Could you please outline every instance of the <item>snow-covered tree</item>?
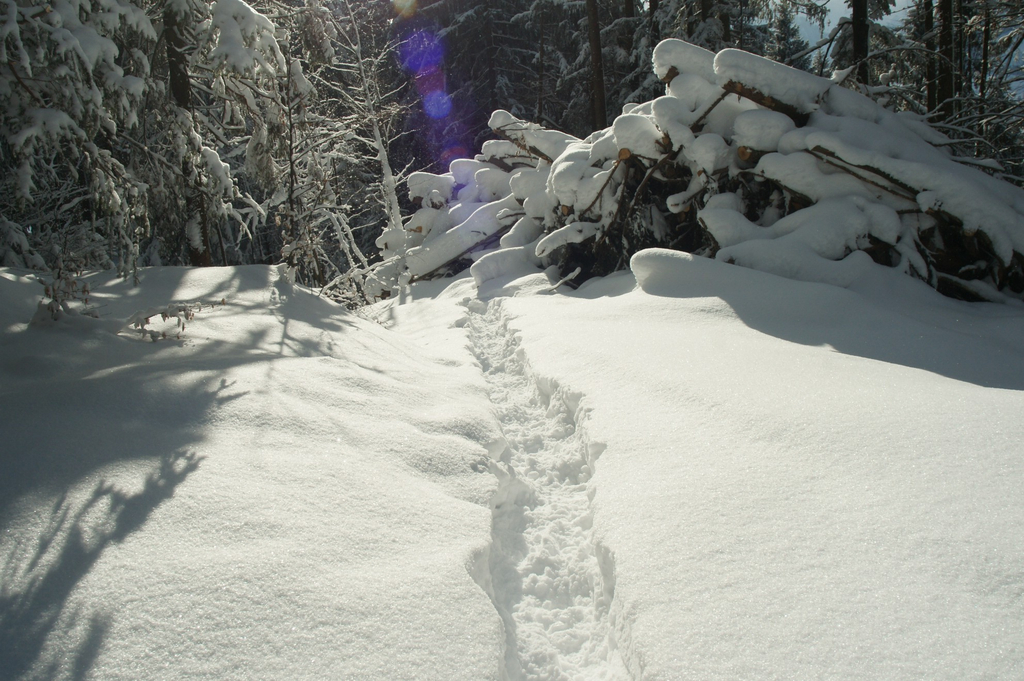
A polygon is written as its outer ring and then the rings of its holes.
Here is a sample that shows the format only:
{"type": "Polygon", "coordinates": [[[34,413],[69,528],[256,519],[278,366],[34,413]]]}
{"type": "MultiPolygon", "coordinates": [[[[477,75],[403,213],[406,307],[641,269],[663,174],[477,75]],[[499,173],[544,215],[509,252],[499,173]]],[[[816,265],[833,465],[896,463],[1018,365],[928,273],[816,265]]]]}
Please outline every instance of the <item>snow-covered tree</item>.
{"type": "Polygon", "coordinates": [[[898,31],[877,31],[873,36],[872,67],[878,75],[879,84],[869,90],[895,108],[928,115],[931,122],[949,136],[958,156],[982,158],[1003,177],[1018,183],[1022,181],[1021,132],[1024,128],[1024,98],[1013,84],[1021,79],[1023,61],[1018,53],[1024,40],[1021,8],[1010,3],[992,2],[962,3],[961,21],[953,23],[962,31],[952,41],[957,49],[952,65],[939,51],[938,34],[939,19],[938,6],[930,0],[923,0],[910,8],[898,31]],[[952,81],[944,75],[945,85],[940,89],[941,63],[954,70],[952,81]],[[953,100],[948,99],[951,83],[956,85],[953,100]]]}
{"type": "MultiPolygon", "coordinates": [[[[6,67],[0,70],[0,88],[8,105],[0,113],[0,160],[5,170],[1,184],[0,257],[5,264],[41,267],[60,265],[61,271],[117,265],[125,274],[138,264],[275,262],[285,258],[304,282],[325,284],[354,267],[366,269],[363,253],[380,223],[368,213],[397,217],[396,175],[387,171],[387,149],[396,113],[380,72],[391,53],[388,45],[360,48],[360,32],[367,33],[370,10],[359,4],[273,0],[159,1],[76,1],[57,5],[7,2],[0,43],[6,67]],[[351,220],[375,223],[359,245],[351,220]],[[381,206],[371,196],[392,196],[381,206]]],[[[376,12],[377,35],[385,34],[383,13],[376,12]]]]}
{"type": "Polygon", "coordinates": [[[848,0],[847,4],[851,11],[851,16],[841,18],[831,42],[829,56],[832,64],[836,69],[855,68],[857,80],[864,84],[874,83],[877,77],[871,74],[884,70],[871,58],[876,48],[892,43],[892,30],[881,23],[881,19],[890,14],[895,4],[895,0],[848,0]]]}
{"type": "Polygon", "coordinates": [[[401,87],[394,84],[398,79],[394,63],[395,47],[387,40],[387,15],[372,6],[341,0],[330,3],[333,55],[314,81],[329,109],[345,128],[344,139],[350,152],[334,166],[337,197],[343,197],[343,212],[337,212],[333,228],[343,259],[331,287],[345,291],[350,300],[367,295],[363,289],[369,287],[371,297],[379,292],[376,280],[367,282],[369,262],[363,252],[402,227],[401,207],[398,196],[398,184],[402,180],[401,169],[394,167],[391,148],[400,132],[399,126],[406,109],[400,103],[401,87]]]}
{"type": "Polygon", "coordinates": [[[53,4],[11,0],[0,9],[0,96],[5,104],[0,111],[0,203],[4,210],[0,255],[5,262],[26,266],[41,266],[40,258],[52,264],[62,257],[69,266],[131,266],[138,251],[138,244],[148,231],[145,183],[124,167],[124,150],[117,142],[121,132],[139,125],[139,112],[150,78],[149,58],[142,50],[120,50],[116,37],[138,44],[153,43],[158,33],[141,5],[124,0],[70,1],[53,4]]]}
{"type": "Polygon", "coordinates": [[[188,259],[197,264],[210,264],[213,242],[224,250],[223,225],[230,220],[243,224],[258,210],[244,204],[225,158],[245,147],[246,112],[254,111],[263,86],[274,81],[285,67],[271,21],[240,0],[144,2],[74,0],[53,5],[7,2],[1,47],[7,68],[0,70],[0,84],[7,104],[2,113],[4,182],[0,189],[10,210],[5,219],[19,227],[33,249],[52,263],[60,256],[65,266],[117,266],[126,273],[144,256],[140,248],[150,242],[149,258],[188,259]]]}
{"type": "MultiPolygon", "coordinates": [[[[166,5],[163,12],[167,83],[155,83],[146,123],[146,138],[138,140],[181,171],[179,175],[162,177],[154,186],[161,205],[173,210],[159,212],[162,219],[185,220],[184,243],[177,239],[164,244],[163,253],[173,261],[181,258],[182,249],[193,264],[213,264],[213,247],[217,245],[221,262],[227,261],[227,246],[260,223],[266,216],[253,199],[239,191],[236,175],[251,144],[250,130],[271,129],[280,122],[267,117],[267,101],[279,88],[279,83],[292,75],[275,35],[276,27],[269,18],[241,0],[219,0],[213,3],[176,0],[166,5]]],[[[174,235],[173,225],[167,225],[157,233],[174,235]]]]}

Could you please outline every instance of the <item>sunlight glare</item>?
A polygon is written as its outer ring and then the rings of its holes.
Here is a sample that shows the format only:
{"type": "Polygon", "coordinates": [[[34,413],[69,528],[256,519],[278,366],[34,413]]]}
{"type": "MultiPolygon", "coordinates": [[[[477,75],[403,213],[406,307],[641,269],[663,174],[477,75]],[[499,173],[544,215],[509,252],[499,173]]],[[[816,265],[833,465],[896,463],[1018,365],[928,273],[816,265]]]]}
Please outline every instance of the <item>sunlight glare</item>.
{"type": "Polygon", "coordinates": [[[392,3],[398,15],[404,18],[409,18],[417,11],[417,0],[392,0],[392,3]]]}

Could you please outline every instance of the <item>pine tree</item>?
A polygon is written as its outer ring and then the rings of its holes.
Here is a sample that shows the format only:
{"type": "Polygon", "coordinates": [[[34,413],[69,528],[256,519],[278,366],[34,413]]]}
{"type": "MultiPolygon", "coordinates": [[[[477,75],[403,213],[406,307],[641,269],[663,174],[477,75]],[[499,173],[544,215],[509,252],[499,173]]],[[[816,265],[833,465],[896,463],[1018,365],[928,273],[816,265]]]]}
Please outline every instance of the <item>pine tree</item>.
{"type": "Polygon", "coordinates": [[[792,10],[788,4],[782,4],[777,10],[772,22],[764,55],[776,61],[804,70],[809,70],[811,66],[811,61],[809,56],[805,54],[810,47],[808,42],[800,37],[799,30],[795,24],[792,10]],[[794,59],[797,55],[804,55],[798,57],[794,59]]]}
{"type": "Polygon", "coordinates": [[[962,20],[950,21],[950,31],[941,44],[937,37],[941,7],[929,0],[920,0],[909,12],[890,51],[893,56],[886,80],[886,94],[892,99],[891,106],[927,115],[935,126],[959,142],[956,148],[958,155],[993,159],[1004,166],[995,173],[1019,183],[1021,172],[1021,132],[1024,128],[1024,105],[1019,91],[1014,91],[1013,84],[1021,79],[1022,64],[1012,56],[1024,41],[1024,10],[1014,3],[983,0],[961,4],[962,20]],[[952,47],[953,63],[947,63],[952,47]]]}

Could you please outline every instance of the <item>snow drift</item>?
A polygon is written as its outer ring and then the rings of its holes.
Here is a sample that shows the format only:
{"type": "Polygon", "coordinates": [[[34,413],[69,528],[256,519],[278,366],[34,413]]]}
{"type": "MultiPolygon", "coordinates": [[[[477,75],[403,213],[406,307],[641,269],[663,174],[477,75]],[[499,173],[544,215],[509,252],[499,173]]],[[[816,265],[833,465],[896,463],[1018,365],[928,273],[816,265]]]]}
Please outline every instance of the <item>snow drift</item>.
{"type": "Polygon", "coordinates": [[[523,295],[524,286],[502,279],[480,287],[481,297],[500,295],[504,319],[537,383],[574,394],[591,447],[601,452],[589,484],[595,541],[615,568],[610,618],[616,647],[633,679],[944,679],[1019,678],[1024,670],[1024,605],[1022,601],[1024,442],[1024,317],[1018,307],[951,301],[896,271],[878,267],[848,289],[791,280],[679,252],[651,248],[633,257],[630,272],[590,280],[577,290],[558,295],[523,295]]]}

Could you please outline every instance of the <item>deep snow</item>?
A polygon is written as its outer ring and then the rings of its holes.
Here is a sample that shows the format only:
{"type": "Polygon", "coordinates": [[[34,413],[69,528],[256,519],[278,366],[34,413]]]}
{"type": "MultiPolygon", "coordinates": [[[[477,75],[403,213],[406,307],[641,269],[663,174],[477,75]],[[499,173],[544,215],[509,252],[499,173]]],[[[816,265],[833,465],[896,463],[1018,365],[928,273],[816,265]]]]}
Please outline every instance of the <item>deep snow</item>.
{"type": "Polygon", "coordinates": [[[847,288],[797,281],[679,253],[647,250],[633,258],[633,269],[568,290],[552,276],[527,270],[477,286],[471,278],[418,283],[399,300],[353,315],[288,284],[273,267],[145,270],[139,288],[101,274],[89,276],[103,322],[80,319],[29,327],[40,286],[14,270],[0,270],[0,554],[0,678],[704,679],[767,678],[1015,678],[1024,674],[1024,423],[1024,313],[1019,306],[953,302],[906,276],[868,263],[847,288]],[[180,339],[151,342],[110,328],[136,311],[192,299],[218,304],[199,312],[180,339]]]}
{"type": "Polygon", "coordinates": [[[581,396],[582,420],[592,442],[604,444],[592,483],[595,538],[614,557],[615,595],[612,611],[618,647],[635,679],[822,678],[1014,678],[1024,673],[1024,552],[1022,548],[1024,407],[1024,319],[1019,310],[944,301],[917,284],[875,267],[860,292],[788,280],[664,250],[637,255],[633,263],[641,289],[626,274],[598,281],[571,296],[510,299],[505,306],[535,374],[581,396]]]}
{"type": "Polygon", "coordinates": [[[0,452],[0,549],[4,564],[0,609],[0,678],[189,679],[495,679],[501,664],[501,622],[472,574],[485,569],[494,478],[478,465],[499,433],[471,356],[455,347],[453,358],[426,353],[402,338],[307,293],[295,292],[269,267],[201,270],[167,268],[145,271],[138,289],[106,276],[90,277],[95,300],[108,320],[175,299],[226,303],[198,314],[181,340],[155,342],[90,329],[86,319],[68,328],[24,328],[40,286],[4,273],[0,347],[0,412],[4,421],[0,452]],[[143,488],[146,476],[161,475],[161,461],[181,472],[163,471],[159,487],[143,488]]]}

